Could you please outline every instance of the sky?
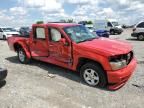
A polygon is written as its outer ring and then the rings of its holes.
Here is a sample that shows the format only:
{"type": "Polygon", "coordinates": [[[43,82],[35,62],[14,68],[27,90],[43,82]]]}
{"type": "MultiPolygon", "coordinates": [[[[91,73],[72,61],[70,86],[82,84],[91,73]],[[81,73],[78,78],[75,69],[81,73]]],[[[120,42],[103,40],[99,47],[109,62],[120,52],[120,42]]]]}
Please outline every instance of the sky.
{"type": "Polygon", "coordinates": [[[83,20],[99,20],[110,19],[114,19],[118,20],[121,24],[127,24],[131,25],[143,20],[144,18],[144,10],[143,12],[144,4],[144,0],[1,0],[0,7],[0,26],[9,26],[16,27],[25,26],[29,26],[37,21],[42,21],[46,22],[53,21],[58,21],[62,19],[72,19],[77,22],[83,20]]]}

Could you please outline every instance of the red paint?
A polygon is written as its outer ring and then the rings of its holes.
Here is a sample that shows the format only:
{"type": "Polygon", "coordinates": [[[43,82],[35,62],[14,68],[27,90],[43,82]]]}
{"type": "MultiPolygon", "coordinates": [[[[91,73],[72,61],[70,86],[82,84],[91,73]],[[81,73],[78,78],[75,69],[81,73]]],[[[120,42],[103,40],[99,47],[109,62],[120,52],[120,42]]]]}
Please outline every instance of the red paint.
{"type": "Polygon", "coordinates": [[[78,44],[72,41],[71,40],[68,35],[64,32],[62,28],[64,27],[77,25],[78,24],[73,24],[53,23],[47,23],[49,24],[44,24],[36,25],[38,24],[33,25],[33,30],[37,27],[41,27],[45,28],[46,39],[45,40],[41,40],[35,39],[33,37],[34,35],[32,30],[30,37],[31,38],[26,38],[13,36],[8,38],[8,43],[11,50],[14,50],[14,46],[16,43],[22,46],[24,49],[28,57],[31,58],[31,57],[38,60],[50,63],[66,68],[76,71],[79,61],[80,58],[85,58],[91,60],[96,61],[101,64],[107,75],[108,83],[113,84],[115,85],[109,86],[109,88],[113,90],[119,88],[124,85],[129,78],[133,72],[136,66],[136,59],[134,58],[128,66],[122,69],[113,72],[109,63],[109,57],[112,56],[129,53],[132,49],[132,46],[127,43],[114,40],[112,40],[105,38],[93,39],[95,40],[83,42],[78,44]],[[57,42],[53,42],[49,40],[49,34],[48,27],[53,27],[60,31],[63,37],[62,41],[57,42]],[[68,45],[64,45],[64,43],[68,43],[68,45]]]}

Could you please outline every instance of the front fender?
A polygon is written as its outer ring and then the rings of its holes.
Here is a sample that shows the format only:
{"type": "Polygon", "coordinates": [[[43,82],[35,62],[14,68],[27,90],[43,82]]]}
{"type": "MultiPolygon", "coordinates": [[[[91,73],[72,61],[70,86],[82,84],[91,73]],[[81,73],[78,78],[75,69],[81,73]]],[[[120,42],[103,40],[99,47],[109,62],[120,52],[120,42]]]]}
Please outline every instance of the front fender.
{"type": "Polygon", "coordinates": [[[101,67],[102,66],[104,70],[110,70],[111,68],[107,57],[101,55],[88,51],[86,51],[82,53],[82,51],[78,50],[80,51],[76,51],[74,54],[76,55],[74,55],[75,61],[74,59],[74,64],[78,64],[79,60],[79,58],[83,58],[91,60],[99,63],[100,65],[101,63],[101,67]]]}

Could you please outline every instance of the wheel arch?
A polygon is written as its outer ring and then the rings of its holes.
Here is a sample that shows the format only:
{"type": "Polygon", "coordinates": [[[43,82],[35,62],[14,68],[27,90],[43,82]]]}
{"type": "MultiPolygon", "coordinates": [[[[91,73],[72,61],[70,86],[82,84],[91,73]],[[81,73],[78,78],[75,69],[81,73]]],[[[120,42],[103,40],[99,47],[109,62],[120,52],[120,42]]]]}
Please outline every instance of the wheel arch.
{"type": "Polygon", "coordinates": [[[111,33],[111,31],[115,31],[114,27],[113,29],[112,27],[110,30],[111,33]]]}
{"type": "Polygon", "coordinates": [[[81,67],[87,63],[91,63],[95,64],[101,68],[103,72],[104,76],[105,74],[106,81],[108,84],[108,79],[106,71],[105,71],[103,66],[102,65],[102,64],[97,61],[91,60],[92,59],[83,58],[79,58],[79,61],[77,67],[77,71],[80,72],[80,76],[81,74],[80,70],[81,68],[81,67]]]}
{"type": "Polygon", "coordinates": [[[87,63],[90,62],[94,63],[98,65],[104,70],[104,68],[101,63],[100,63],[97,61],[86,58],[82,58],[84,57],[78,59],[78,63],[76,69],[78,72],[82,66],[87,63]]]}
{"type": "Polygon", "coordinates": [[[138,35],[143,35],[144,37],[144,32],[139,32],[138,35]]]}
{"type": "Polygon", "coordinates": [[[31,58],[31,56],[30,52],[26,46],[21,43],[18,43],[18,42],[14,44],[14,50],[17,52],[19,48],[25,49],[24,50],[28,58],[31,58]]]}
{"type": "Polygon", "coordinates": [[[14,46],[14,50],[17,52],[19,48],[22,48],[22,45],[18,43],[15,43],[14,46]]]}

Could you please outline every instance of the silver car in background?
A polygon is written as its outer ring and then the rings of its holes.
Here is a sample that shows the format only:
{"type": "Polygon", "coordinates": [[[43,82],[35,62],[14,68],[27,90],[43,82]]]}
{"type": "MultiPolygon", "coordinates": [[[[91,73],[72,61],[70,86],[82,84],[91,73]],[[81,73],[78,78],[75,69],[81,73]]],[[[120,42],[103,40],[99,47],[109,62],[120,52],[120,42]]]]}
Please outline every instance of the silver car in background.
{"type": "Polygon", "coordinates": [[[0,27],[0,39],[4,39],[5,40],[9,37],[13,35],[19,35],[19,31],[18,33],[14,28],[0,27]]]}

